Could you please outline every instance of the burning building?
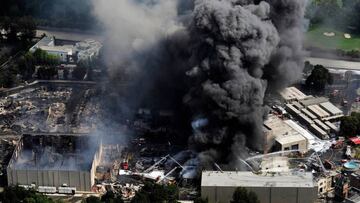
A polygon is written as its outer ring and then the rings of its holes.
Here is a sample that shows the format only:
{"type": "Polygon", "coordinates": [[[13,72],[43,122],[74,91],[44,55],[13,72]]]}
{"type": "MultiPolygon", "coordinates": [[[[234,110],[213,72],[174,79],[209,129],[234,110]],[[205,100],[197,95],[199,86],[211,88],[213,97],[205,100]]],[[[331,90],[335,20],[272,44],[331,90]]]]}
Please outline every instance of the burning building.
{"type": "Polygon", "coordinates": [[[95,175],[95,171],[101,156],[101,148],[99,142],[95,137],[84,134],[64,134],[48,133],[46,134],[24,134],[17,145],[7,168],[8,185],[30,185],[34,184],[38,187],[44,186],[57,188],[65,186],[74,187],[80,191],[90,191],[94,183],[95,175]]]}

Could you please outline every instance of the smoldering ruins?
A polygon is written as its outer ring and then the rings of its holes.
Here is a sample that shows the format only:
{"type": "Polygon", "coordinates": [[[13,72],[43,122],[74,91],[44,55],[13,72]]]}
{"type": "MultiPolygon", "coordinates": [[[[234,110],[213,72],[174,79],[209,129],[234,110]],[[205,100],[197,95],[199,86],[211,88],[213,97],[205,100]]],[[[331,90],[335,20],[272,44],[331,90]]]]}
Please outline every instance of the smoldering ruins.
{"type": "Polygon", "coordinates": [[[90,191],[94,183],[94,174],[101,155],[101,144],[94,139],[85,134],[34,133],[36,134],[24,134],[21,138],[15,149],[7,169],[7,175],[9,184],[13,185],[17,184],[30,186],[32,183],[40,186],[50,186],[54,187],[71,186],[83,191],[90,191]]]}
{"type": "Polygon", "coordinates": [[[302,60],[304,53],[302,47],[303,18],[306,0],[270,0],[264,1],[224,0],[166,1],[158,0],[154,1],[94,1],[94,13],[107,29],[107,41],[104,46],[110,73],[109,89],[116,93],[119,86],[119,78],[128,76],[134,84],[127,92],[119,94],[120,99],[110,101],[114,106],[118,105],[120,114],[130,113],[127,109],[145,107],[155,109],[163,108],[171,109],[177,118],[177,125],[187,129],[190,135],[188,141],[189,149],[199,154],[196,159],[206,166],[216,161],[236,165],[238,157],[247,156],[247,148],[254,150],[262,150],[263,142],[262,124],[267,111],[265,94],[271,92],[275,92],[299,80],[303,69],[302,60]],[[201,121],[205,121],[191,127],[191,123],[201,121]],[[111,12],[113,8],[118,8],[117,12],[111,12]],[[128,12],[121,12],[124,8],[128,12]]]}
{"type": "Polygon", "coordinates": [[[157,183],[172,184],[177,181],[183,186],[199,177],[201,169],[231,170],[244,168],[241,162],[253,152],[263,151],[265,139],[262,127],[268,113],[267,96],[301,79],[304,53],[302,47],[303,19],[306,0],[97,0],[93,0],[93,13],[105,28],[106,40],[102,49],[107,76],[104,81],[91,82],[79,81],[66,82],[59,86],[58,82],[32,85],[28,89],[24,87],[0,101],[2,121],[0,127],[1,132],[24,134],[16,146],[8,168],[8,183],[30,185],[34,182],[39,186],[51,187],[54,193],[65,185],[84,191],[102,192],[108,190],[122,193],[123,197],[131,199],[142,183],[139,179],[148,179],[157,183]],[[88,134],[95,134],[97,143],[89,143],[88,134]]]}

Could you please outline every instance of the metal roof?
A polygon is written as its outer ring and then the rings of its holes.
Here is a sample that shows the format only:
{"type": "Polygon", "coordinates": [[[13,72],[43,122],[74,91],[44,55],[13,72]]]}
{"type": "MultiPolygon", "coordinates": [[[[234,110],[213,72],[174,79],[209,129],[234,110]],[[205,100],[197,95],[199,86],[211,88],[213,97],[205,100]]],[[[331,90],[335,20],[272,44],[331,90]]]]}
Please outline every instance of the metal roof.
{"type": "Polygon", "coordinates": [[[301,104],[306,107],[312,105],[320,104],[321,103],[328,102],[328,99],[324,97],[310,97],[306,99],[300,101],[301,104]]]}
{"type": "Polygon", "coordinates": [[[314,123],[313,120],[312,120],[308,117],[305,115],[301,113],[297,115],[302,119],[308,124],[313,124],[314,123]]]}
{"type": "Polygon", "coordinates": [[[299,110],[294,107],[294,105],[290,104],[286,104],[286,106],[288,109],[289,110],[296,114],[299,114],[301,112],[299,110]]]}
{"type": "Polygon", "coordinates": [[[315,124],[312,124],[311,126],[313,129],[314,130],[321,134],[322,135],[327,135],[327,133],[320,128],[320,127],[315,124]]]}
{"type": "Polygon", "coordinates": [[[339,130],[338,127],[337,127],[332,123],[330,121],[326,121],[325,124],[331,128],[332,130],[337,131],[339,130]]]}
{"type": "Polygon", "coordinates": [[[295,87],[287,87],[289,88],[285,88],[282,92],[281,90],[280,95],[286,100],[299,100],[303,99],[307,97],[307,95],[306,95],[298,89],[295,87]]]}
{"type": "Polygon", "coordinates": [[[336,106],[329,102],[325,102],[320,104],[321,107],[332,115],[336,115],[343,114],[343,112],[338,108],[336,106]]]}
{"type": "Polygon", "coordinates": [[[306,188],[310,188],[314,187],[313,176],[311,172],[297,173],[284,173],[270,174],[264,173],[266,174],[257,175],[251,172],[243,171],[240,172],[232,171],[219,172],[215,171],[203,171],[202,174],[201,186],[203,187],[205,186],[209,187],[213,186],[234,187],[285,187],[306,188]]]}
{"type": "Polygon", "coordinates": [[[307,107],[310,111],[318,117],[321,118],[328,117],[331,115],[324,110],[318,105],[311,105],[307,107]]]}
{"type": "Polygon", "coordinates": [[[317,119],[315,119],[314,122],[322,129],[326,131],[329,131],[330,129],[330,127],[326,125],[321,121],[317,119]]]}
{"type": "Polygon", "coordinates": [[[301,112],[305,114],[307,116],[312,119],[316,119],[317,117],[309,111],[306,109],[301,109],[301,112]]]}

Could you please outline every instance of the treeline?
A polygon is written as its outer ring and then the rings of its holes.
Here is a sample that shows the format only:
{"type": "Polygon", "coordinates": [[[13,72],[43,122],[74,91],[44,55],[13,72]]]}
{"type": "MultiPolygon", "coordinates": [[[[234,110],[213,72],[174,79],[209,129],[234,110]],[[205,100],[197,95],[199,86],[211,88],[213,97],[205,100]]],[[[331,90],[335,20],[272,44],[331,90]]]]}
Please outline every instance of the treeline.
{"type": "Polygon", "coordinates": [[[58,27],[62,27],[84,29],[91,29],[95,23],[95,18],[91,14],[92,6],[91,1],[87,0],[30,0],[13,0],[9,1],[0,1],[0,16],[5,17],[16,17],[31,16],[34,18],[37,25],[45,26],[58,27]]]}
{"type": "Polygon", "coordinates": [[[38,70],[37,75],[38,73],[38,79],[52,79],[57,73],[56,67],[60,62],[57,56],[49,54],[41,49],[37,49],[34,53],[28,52],[20,57],[13,63],[9,64],[7,67],[3,67],[0,71],[0,87],[7,88],[13,87],[25,80],[31,80],[35,71],[35,66],[41,66],[38,70]]]}
{"type": "Polygon", "coordinates": [[[310,21],[310,25],[318,25],[320,24],[335,28],[340,31],[347,32],[354,34],[360,34],[360,0],[313,0],[307,9],[306,16],[310,21]]]}
{"type": "Polygon", "coordinates": [[[31,16],[16,17],[2,16],[0,18],[0,37],[1,41],[6,42],[13,43],[20,42],[25,46],[29,45],[32,41],[36,34],[36,26],[35,22],[31,16]]]}
{"type": "Polygon", "coordinates": [[[44,195],[40,194],[33,190],[26,190],[20,187],[16,186],[17,187],[5,187],[4,191],[0,194],[0,202],[5,203],[16,203],[20,202],[25,203],[64,203],[61,201],[54,201],[44,195]]]}

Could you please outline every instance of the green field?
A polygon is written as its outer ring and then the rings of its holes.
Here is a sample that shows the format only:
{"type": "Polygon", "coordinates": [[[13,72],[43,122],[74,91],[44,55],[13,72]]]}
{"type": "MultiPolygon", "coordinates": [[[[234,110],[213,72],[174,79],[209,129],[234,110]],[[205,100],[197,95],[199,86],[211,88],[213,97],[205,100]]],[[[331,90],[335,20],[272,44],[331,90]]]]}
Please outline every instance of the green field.
{"type": "Polygon", "coordinates": [[[360,36],[351,35],[352,39],[348,39],[344,38],[344,33],[342,32],[336,31],[336,30],[323,27],[314,27],[316,28],[311,28],[306,34],[305,39],[305,43],[307,46],[311,46],[329,49],[340,49],[348,51],[353,50],[360,50],[360,36]],[[334,32],[336,36],[330,37],[328,37],[322,34],[325,32],[334,32]]]}

